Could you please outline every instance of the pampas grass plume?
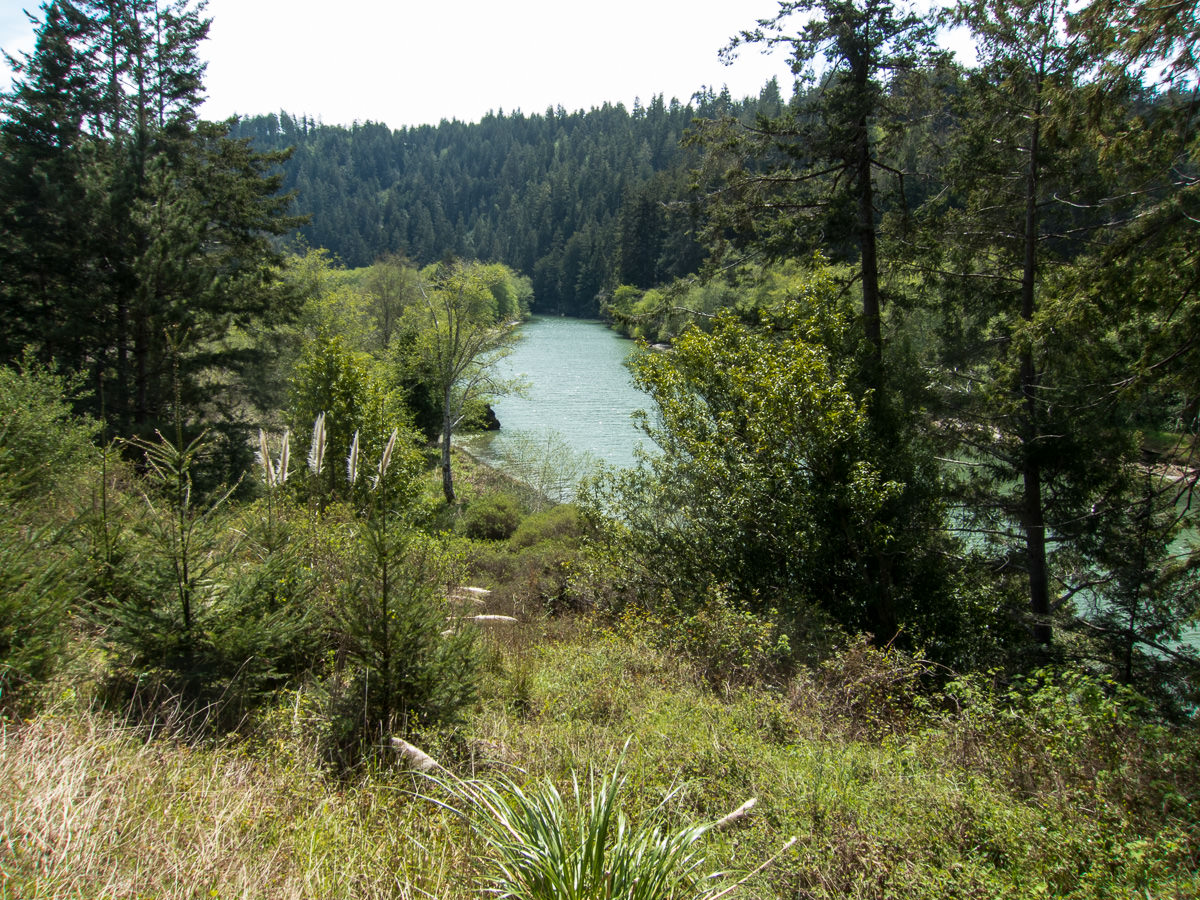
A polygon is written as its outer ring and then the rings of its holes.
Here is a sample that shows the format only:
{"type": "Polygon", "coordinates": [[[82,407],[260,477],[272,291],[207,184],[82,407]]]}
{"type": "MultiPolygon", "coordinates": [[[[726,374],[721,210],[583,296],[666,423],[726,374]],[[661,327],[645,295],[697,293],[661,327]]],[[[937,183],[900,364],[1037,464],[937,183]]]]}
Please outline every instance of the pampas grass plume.
{"type": "Polygon", "coordinates": [[[347,461],[347,480],[352,487],[357,481],[358,473],[359,438],[359,432],[356,430],[353,437],[347,461]]]}
{"type": "Polygon", "coordinates": [[[326,446],[325,413],[321,411],[315,419],[307,462],[310,472],[314,475],[322,474],[326,446]]]}

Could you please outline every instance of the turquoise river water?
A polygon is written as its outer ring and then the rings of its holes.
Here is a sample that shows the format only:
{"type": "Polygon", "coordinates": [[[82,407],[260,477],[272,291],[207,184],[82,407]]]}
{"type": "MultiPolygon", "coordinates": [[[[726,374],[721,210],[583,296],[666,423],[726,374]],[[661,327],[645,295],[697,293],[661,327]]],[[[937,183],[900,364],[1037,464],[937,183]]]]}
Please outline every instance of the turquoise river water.
{"type": "MultiPolygon", "coordinates": [[[[596,461],[625,468],[635,465],[635,448],[652,444],[630,419],[634,410],[650,408],[649,397],[635,388],[624,364],[635,345],[598,322],[566,318],[536,317],[521,327],[522,338],[511,355],[500,364],[502,377],[521,377],[528,385],[522,395],[501,396],[492,404],[502,428],[490,434],[465,438],[467,448],[485,461],[517,473],[514,458],[528,462],[531,457],[542,457],[532,465],[561,466],[564,455],[574,456],[575,469],[568,474],[573,478],[586,474],[596,461]]],[[[551,476],[535,474],[525,480],[539,483],[558,499],[567,499],[571,489],[561,492],[551,476]]],[[[1184,643],[1200,647],[1200,628],[1192,627],[1183,636],[1184,643]]]]}
{"type": "Polygon", "coordinates": [[[630,419],[635,410],[649,408],[649,398],[634,387],[624,362],[635,346],[599,322],[557,317],[535,317],[520,328],[522,337],[512,354],[500,364],[501,377],[520,377],[528,384],[522,395],[501,396],[492,404],[502,428],[497,432],[468,440],[469,449],[486,461],[504,465],[505,455],[528,445],[563,445],[576,455],[615,466],[630,467],[635,464],[635,449],[640,442],[650,443],[630,419]]]}

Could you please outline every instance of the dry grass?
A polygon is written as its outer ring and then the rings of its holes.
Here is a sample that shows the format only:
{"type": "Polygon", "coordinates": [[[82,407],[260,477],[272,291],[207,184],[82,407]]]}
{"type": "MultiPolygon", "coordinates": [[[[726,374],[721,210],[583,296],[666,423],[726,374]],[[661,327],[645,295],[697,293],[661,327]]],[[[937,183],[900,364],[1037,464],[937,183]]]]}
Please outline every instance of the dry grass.
{"type": "Polygon", "coordinates": [[[73,713],[59,716],[45,715],[21,726],[5,725],[0,743],[0,896],[27,899],[46,897],[265,898],[453,896],[460,887],[450,875],[464,861],[445,850],[458,842],[434,834],[449,827],[446,819],[410,799],[400,785],[373,781],[371,789],[335,781],[312,767],[267,765],[233,749],[197,749],[170,739],[150,739],[99,715],[73,713]],[[437,845],[437,855],[423,849],[437,845]]]}

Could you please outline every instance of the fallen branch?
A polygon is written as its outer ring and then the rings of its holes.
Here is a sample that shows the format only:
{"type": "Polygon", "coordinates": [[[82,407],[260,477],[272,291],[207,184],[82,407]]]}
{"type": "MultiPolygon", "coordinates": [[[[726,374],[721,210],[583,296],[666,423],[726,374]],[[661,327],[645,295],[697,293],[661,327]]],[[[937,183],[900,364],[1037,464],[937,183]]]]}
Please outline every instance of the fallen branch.
{"type": "Polygon", "coordinates": [[[727,827],[745,818],[751,813],[757,802],[757,798],[751,798],[735,810],[716,822],[713,826],[713,830],[719,830],[727,827]]]}

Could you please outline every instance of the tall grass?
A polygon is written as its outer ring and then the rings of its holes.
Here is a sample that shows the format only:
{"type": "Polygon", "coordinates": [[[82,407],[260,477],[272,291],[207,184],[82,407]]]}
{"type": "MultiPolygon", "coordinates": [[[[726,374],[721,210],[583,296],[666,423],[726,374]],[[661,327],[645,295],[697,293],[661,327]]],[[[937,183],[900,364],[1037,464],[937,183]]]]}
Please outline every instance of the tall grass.
{"type": "Polygon", "coordinates": [[[244,749],[196,747],[125,726],[109,717],[63,710],[15,728],[10,722],[0,730],[0,898],[214,898],[399,898],[455,895],[454,871],[464,863],[453,837],[443,834],[453,823],[387,789],[384,777],[368,782],[340,782],[305,762],[258,759],[244,749]]]}
{"type": "Polygon", "coordinates": [[[906,686],[908,662],[851,646],[834,666],[797,674],[789,690],[714,690],[702,674],[634,632],[602,630],[572,619],[540,623],[491,640],[482,701],[455,729],[429,729],[412,739],[462,780],[459,799],[440,795],[476,825],[413,796],[417,778],[381,762],[335,777],[320,766],[312,697],[296,693],[256,720],[253,736],[216,747],[158,735],[67,705],[0,729],[0,898],[224,897],[477,898],[481,885],[522,898],[557,878],[585,897],[638,896],[623,870],[668,871],[679,900],[717,888],[703,877],[714,869],[754,875],[731,896],[797,900],[1062,897],[1072,900],[1162,900],[1200,895],[1200,746],[1192,732],[1141,724],[1121,696],[1088,679],[1052,680],[1002,691],[969,679],[931,696],[906,686]],[[758,797],[756,809],[729,830],[667,823],[712,823],[749,797],[758,797]],[[632,733],[620,772],[574,781],[571,772],[606,771],[632,733]],[[775,858],[791,835],[797,842],[775,858]]]}

